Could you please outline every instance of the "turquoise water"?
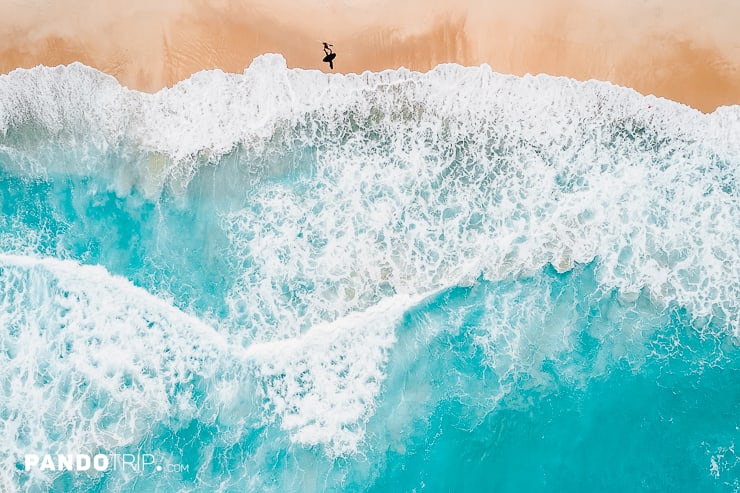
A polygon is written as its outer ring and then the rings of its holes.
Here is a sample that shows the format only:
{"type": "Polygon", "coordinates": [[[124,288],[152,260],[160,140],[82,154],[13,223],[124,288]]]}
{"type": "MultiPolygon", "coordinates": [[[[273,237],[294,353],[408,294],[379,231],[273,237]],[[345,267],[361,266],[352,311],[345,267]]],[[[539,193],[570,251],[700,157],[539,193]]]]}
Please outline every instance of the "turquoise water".
{"type": "Polygon", "coordinates": [[[23,71],[0,77],[0,342],[0,491],[282,491],[740,491],[740,467],[734,444],[740,437],[740,352],[737,341],[740,283],[740,202],[737,189],[740,119],[737,108],[724,108],[710,115],[608,84],[544,77],[512,78],[481,68],[442,66],[425,75],[402,71],[346,77],[286,69],[282,57],[265,55],[240,76],[207,71],[155,96],[136,93],[84,65],[23,71]],[[129,455],[150,462],[95,471],[27,469],[25,454],[129,455]]]}

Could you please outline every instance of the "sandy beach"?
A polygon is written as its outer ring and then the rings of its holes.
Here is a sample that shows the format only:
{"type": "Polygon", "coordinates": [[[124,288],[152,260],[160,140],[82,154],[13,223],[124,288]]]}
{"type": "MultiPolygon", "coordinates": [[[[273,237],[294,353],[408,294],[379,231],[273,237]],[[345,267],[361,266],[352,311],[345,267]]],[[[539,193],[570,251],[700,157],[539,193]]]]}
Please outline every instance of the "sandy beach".
{"type": "Polygon", "coordinates": [[[345,73],[401,67],[425,71],[444,61],[476,66],[487,62],[495,71],[514,74],[543,73],[573,77],[580,80],[599,79],[634,88],[640,92],[670,98],[710,113],[719,105],[740,104],[740,2],[730,0],[676,1],[640,0],[586,2],[575,0],[523,0],[516,2],[473,0],[412,0],[401,2],[360,0],[300,2],[293,0],[224,0],[209,2],[201,0],[143,0],[86,2],[82,0],[45,1],[41,0],[1,1],[0,6],[0,73],[40,64],[52,66],[79,61],[113,75],[125,86],[151,92],[185,79],[198,70],[218,68],[228,72],[242,72],[255,56],[269,52],[282,53],[290,66],[328,71],[319,41],[332,41],[338,54],[335,71],[345,73]]]}

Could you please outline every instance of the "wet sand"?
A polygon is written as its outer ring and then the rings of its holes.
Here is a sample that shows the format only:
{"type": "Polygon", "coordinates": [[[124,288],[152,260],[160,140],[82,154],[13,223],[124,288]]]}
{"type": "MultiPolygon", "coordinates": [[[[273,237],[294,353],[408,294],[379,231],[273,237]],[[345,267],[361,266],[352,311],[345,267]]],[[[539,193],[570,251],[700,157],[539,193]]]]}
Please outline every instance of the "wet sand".
{"type": "Polygon", "coordinates": [[[412,0],[397,2],[386,0],[317,0],[309,3],[295,0],[159,0],[103,0],[95,3],[82,0],[0,0],[0,73],[41,64],[51,66],[79,61],[115,76],[124,86],[152,92],[181,80],[200,70],[218,68],[228,72],[242,72],[255,56],[268,52],[283,53],[290,67],[330,70],[322,61],[321,40],[332,42],[338,54],[334,71],[346,73],[404,67],[425,72],[439,63],[454,62],[466,65],[489,64],[495,71],[514,74],[541,73],[569,76],[580,80],[599,79],[634,88],[643,93],[670,98],[710,113],[719,105],[740,104],[740,2],[733,0],[665,0],[517,0],[412,0]]]}

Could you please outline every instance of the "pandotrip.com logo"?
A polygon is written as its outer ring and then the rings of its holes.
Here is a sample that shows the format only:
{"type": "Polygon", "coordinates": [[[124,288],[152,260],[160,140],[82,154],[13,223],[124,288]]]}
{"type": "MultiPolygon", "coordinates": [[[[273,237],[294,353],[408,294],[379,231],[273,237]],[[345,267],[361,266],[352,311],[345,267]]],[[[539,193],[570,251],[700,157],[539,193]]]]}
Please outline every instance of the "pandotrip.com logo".
{"type": "Polygon", "coordinates": [[[137,474],[162,473],[180,473],[189,471],[189,465],[160,459],[155,454],[145,453],[125,453],[97,454],[93,455],[81,453],[73,454],[25,454],[23,461],[23,471],[60,472],[67,471],[85,473],[125,472],[137,474]]]}

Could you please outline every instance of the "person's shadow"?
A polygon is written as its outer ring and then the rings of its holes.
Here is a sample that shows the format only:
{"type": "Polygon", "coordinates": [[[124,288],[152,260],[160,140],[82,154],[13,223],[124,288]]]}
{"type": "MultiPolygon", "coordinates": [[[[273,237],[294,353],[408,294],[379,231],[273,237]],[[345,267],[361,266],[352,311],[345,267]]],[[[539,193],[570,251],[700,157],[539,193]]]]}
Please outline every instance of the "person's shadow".
{"type": "Polygon", "coordinates": [[[330,69],[334,68],[333,62],[336,57],[336,53],[333,52],[331,47],[334,46],[323,41],[323,48],[326,56],[321,61],[329,63],[330,69]]]}

